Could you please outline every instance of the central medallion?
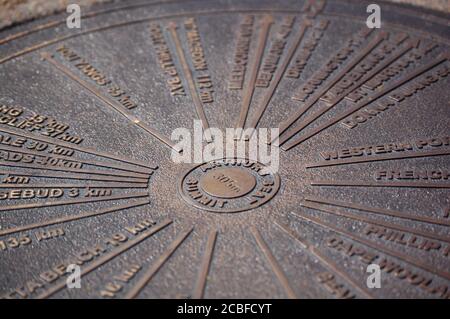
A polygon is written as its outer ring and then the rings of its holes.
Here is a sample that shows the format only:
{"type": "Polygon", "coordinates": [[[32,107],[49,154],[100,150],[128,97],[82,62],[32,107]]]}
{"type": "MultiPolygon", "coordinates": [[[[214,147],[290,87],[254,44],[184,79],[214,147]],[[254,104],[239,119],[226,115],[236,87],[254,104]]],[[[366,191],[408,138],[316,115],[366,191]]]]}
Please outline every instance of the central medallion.
{"type": "Polygon", "coordinates": [[[241,168],[225,167],[227,168],[221,168],[215,169],[205,174],[200,181],[200,188],[210,195],[221,198],[237,198],[246,195],[254,189],[257,183],[255,176],[246,170],[241,168]]]}
{"type": "Polygon", "coordinates": [[[266,166],[258,162],[247,159],[233,158],[226,158],[201,164],[188,171],[183,177],[179,186],[179,191],[184,200],[193,206],[201,209],[215,212],[230,213],[248,210],[258,207],[266,203],[275,196],[279,189],[280,185],[280,179],[278,174],[269,171],[266,166]]]}

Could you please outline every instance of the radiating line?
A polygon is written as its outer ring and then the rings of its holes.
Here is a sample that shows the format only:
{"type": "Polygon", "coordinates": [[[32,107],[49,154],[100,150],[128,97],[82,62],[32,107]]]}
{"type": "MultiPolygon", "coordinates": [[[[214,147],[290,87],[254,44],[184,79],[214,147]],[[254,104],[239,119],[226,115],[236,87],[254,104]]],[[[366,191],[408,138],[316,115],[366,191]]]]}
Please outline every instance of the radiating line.
{"type": "Polygon", "coordinates": [[[371,71],[364,74],[361,78],[335,98],[333,100],[330,104],[325,107],[317,112],[308,116],[296,125],[279,140],[279,145],[283,144],[292,137],[301,131],[324,114],[330,110],[345,98],[349,94],[360,87],[371,78],[380,72],[384,70],[390,65],[395,62],[406,53],[418,44],[417,39],[416,41],[410,40],[408,44],[399,50],[371,70],[371,71]]]}
{"type": "Polygon", "coordinates": [[[375,182],[353,181],[342,181],[324,180],[322,181],[312,181],[311,184],[313,186],[338,186],[361,187],[391,187],[414,188],[424,188],[445,189],[450,188],[450,183],[434,182],[375,182]]]}
{"type": "Polygon", "coordinates": [[[127,293],[124,298],[129,299],[135,298],[145,287],[154,276],[161,268],[173,254],[177,249],[187,238],[191,233],[193,231],[193,227],[192,227],[186,231],[182,232],[167,248],[161,256],[155,261],[139,279],[131,289],[127,293]]]}
{"type": "Polygon", "coordinates": [[[148,174],[146,175],[152,174],[157,167],[153,169],[147,169],[140,167],[136,167],[115,163],[109,163],[92,160],[86,159],[78,159],[67,156],[57,155],[49,153],[44,153],[39,151],[29,150],[25,151],[22,149],[10,146],[0,145],[0,150],[10,151],[23,154],[31,155],[35,155],[41,157],[46,157],[59,159],[89,165],[108,168],[138,173],[143,174],[148,174]]]}
{"type": "Polygon", "coordinates": [[[274,75],[269,87],[265,93],[256,111],[256,115],[252,119],[248,128],[256,128],[263,115],[267,108],[276,90],[298,47],[303,38],[306,31],[309,26],[311,26],[311,23],[308,19],[301,24],[296,36],[291,46],[288,51],[286,56],[282,63],[274,75]]]}
{"type": "Polygon", "coordinates": [[[380,155],[375,156],[377,157],[367,157],[349,158],[332,160],[320,161],[315,163],[307,164],[306,168],[313,168],[330,166],[343,165],[372,162],[393,160],[414,158],[427,157],[450,155],[450,150],[444,150],[436,149],[422,152],[400,153],[395,153],[380,155]]]}
{"type": "Polygon", "coordinates": [[[102,215],[118,211],[145,205],[151,202],[147,199],[139,199],[139,200],[129,203],[119,205],[115,205],[111,207],[101,209],[96,211],[90,212],[86,212],[75,215],[65,217],[61,217],[39,222],[11,228],[1,229],[0,232],[0,236],[2,236],[33,229],[69,222],[102,215]]]}
{"type": "Polygon", "coordinates": [[[417,221],[427,223],[446,226],[450,226],[450,220],[439,220],[425,216],[418,216],[406,214],[402,212],[385,209],[373,207],[370,207],[353,203],[349,203],[345,202],[328,199],[319,198],[310,196],[310,197],[305,198],[305,200],[318,203],[331,205],[359,210],[370,212],[376,214],[385,215],[404,219],[417,221]]]}
{"type": "Polygon", "coordinates": [[[56,201],[49,201],[42,203],[33,203],[14,205],[4,207],[4,206],[0,207],[0,211],[7,211],[28,209],[49,207],[58,206],[72,205],[77,204],[81,204],[97,202],[115,200],[119,200],[133,198],[146,197],[150,195],[146,193],[125,194],[109,196],[92,198],[72,199],[68,200],[56,201]]]}
{"type": "Polygon", "coordinates": [[[34,177],[59,178],[81,180],[97,181],[118,182],[141,183],[148,183],[148,179],[135,178],[113,177],[111,176],[95,175],[80,174],[68,173],[49,172],[41,171],[36,171],[32,173],[27,173],[19,171],[6,171],[0,170],[0,174],[7,175],[26,176],[30,177],[34,177]]]}
{"type": "Polygon", "coordinates": [[[324,85],[322,85],[316,93],[307,100],[305,104],[290,116],[288,120],[282,123],[280,127],[280,135],[284,134],[285,131],[296,121],[308,110],[328,91],[337,83],[351,70],[369,54],[380,43],[387,38],[388,34],[385,32],[381,32],[376,36],[368,43],[364,49],[361,49],[355,57],[351,58],[350,62],[344,67],[324,85]]]}
{"type": "MultiPolygon", "coordinates": [[[[172,41],[174,43],[178,58],[179,61],[183,70],[184,75],[189,88],[191,97],[194,103],[197,116],[201,121],[204,130],[206,130],[210,127],[204,110],[204,106],[198,94],[194,80],[193,75],[183,51],[182,45],[177,32],[177,25],[173,22],[169,22],[168,29],[171,35],[172,41]]],[[[211,136],[207,136],[207,142],[212,141],[211,136]]]]}
{"type": "Polygon", "coordinates": [[[383,89],[373,95],[351,107],[346,111],[333,117],[324,123],[319,125],[314,128],[307,134],[287,143],[282,147],[284,150],[288,150],[298,145],[321,132],[325,129],[344,119],[355,112],[375,101],[419,76],[447,60],[449,58],[444,54],[440,54],[437,58],[407,74],[407,75],[395,81],[392,84],[384,86],[383,89]]]}
{"type": "Polygon", "coordinates": [[[328,208],[322,207],[315,203],[302,202],[301,206],[338,216],[344,217],[355,220],[392,229],[413,234],[432,239],[445,242],[450,243],[450,237],[432,233],[418,229],[412,228],[377,220],[354,214],[346,212],[342,212],[334,208],[328,208]]]}
{"type": "Polygon", "coordinates": [[[43,189],[52,188],[74,188],[78,189],[89,188],[143,188],[147,188],[147,183],[106,183],[84,184],[51,184],[45,183],[47,184],[0,184],[0,189],[28,189],[45,188],[43,189]]]}
{"type": "Polygon", "coordinates": [[[200,272],[199,270],[198,276],[192,296],[193,299],[199,299],[203,298],[206,284],[207,277],[209,272],[214,250],[215,245],[217,237],[217,230],[211,230],[208,236],[205,249],[200,267],[200,272]]]}
{"type": "Polygon", "coordinates": [[[273,20],[272,15],[267,15],[262,18],[260,25],[257,46],[255,55],[251,59],[253,62],[249,71],[250,77],[243,93],[243,98],[240,111],[239,117],[235,128],[245,128],[245,123],[247,118],[250,105],[253,97],[258,71],[262,62],[262,60],[268,36],[273,20]]]}
{"type": "Polygon", "coordinates": [[[40,136],[32,134],[22,131],[16,130],[2,126],[0,126],[0,132],[23,137],[26,138],[39,141],[46,143],[63,147],[89,154],[107,158],[139,166],[147,168],[154,170],[157,169],[157,166],[153,166],[149,164],[138,161],[133,160],[128,158],[113,154],[111,154],[93,149],[84,147],[71,143],[59,140],[52,139],[44,136],[40,136]]]}
{"type": "Polygon", "coordinates": [[[59,171],[75,173],[91,175],[117,176],[131,178],[148,179],[149,175],[137,173],[127,172],[120,172],[108,170],[97,170],[78,168],[73,168],[60,166],[56,165],[54,166],[50,166],[38,164],[22,163],[18,162],[5,162],[1,161],[0,166],[14,167],[18,167],[22,168],[42,170],[59,171]]]}
{"type": "Polygon", "coordinates": [[[158,131],[143,123],[137,118],[126,110],[124,107],[113,100],[104,96],[101,91],[87,82],[83,80],[73,73],[72,73],[70,69],[66,67],[62,64],[55,60],[51,54],[47,52],[41,52],[41,57],[52,65],[61,72],[97,97],[97,98],[130,121],[135,125],[150,134],[168,147],[180,152],[181,150],[177,149],[174,144],[171,140],[167,138],[158,131]]]}
{"type": "Polygon", "coordinates": [[[256,227],[252,227],[250,230],[258,246],[266,258],[269,263],[271,267],[273,272],[282,286],[287,296],[291,299],[296,299],[297,297],[294,291],[290,285],[289,279],[286,276],[284,272],[273,255],[270,249],[264,240],[256,227]]]}
{"type": "Polygon", "coordinates": [[[327,268],[333,272],[338,274],[342,278],[346,281],[368,299],[373,299],[374,297],[368,292],[364,286],[360,286],[359,283],[354,280],[346,273],[339,268],[338,265],[325,255],[321,253],[318,249],[309,243],[299,237],[299,235],[287,226],[282,224],[275,221],[274,223],[283,231],[298,243],[305,249],[311,253],[315,257],[321,261],[325,266],[327,268]]]}
{"type": "Polygon", "coordinates": [[[394,258],[399,259],[416,267],[426,271],[434,274],[447,280],[450,280],[450,274],[447,270],[443,270],[437,269],[430,265],[414,259],[409,255],[398,251],[392,250],[388,248],[383,248],[382,246],[360,237],[349,232],[343,229],[341,229],[311,216],[306,216],[300,213],[290,213],[293,215],[313,223],[322,227],[327,228],[333,231],[362,244],[379,251],[394,258]]]}
{"type": "MultiPolygon", "coordinates": [[[[142,233],[136,237],[128,241],[117,248],[93,261],[93,262],[81,268],[81,277],[86,275],[120,255],[127,251],[151,236],[155,234],[166,227],[173,222],[170,220],[165,220],[152,227],[148,230],[142,233]]],[[[43,299],[47,298],[60,291],[66,287],[66,282],[67,281],[63,280],[49,289],[37,296],[37,299],[43,299]]]]}

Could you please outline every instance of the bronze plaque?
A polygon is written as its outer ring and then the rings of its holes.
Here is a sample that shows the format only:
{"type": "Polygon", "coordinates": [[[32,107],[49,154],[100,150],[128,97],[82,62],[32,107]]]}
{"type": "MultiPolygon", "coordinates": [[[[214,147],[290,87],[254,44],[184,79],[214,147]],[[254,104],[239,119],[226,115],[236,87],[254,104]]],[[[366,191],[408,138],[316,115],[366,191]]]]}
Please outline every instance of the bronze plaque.
{"type": "MultiPolygon", "coordinates": [[[[449,14],[381,2],[381,28],[368,28],[367,1],[295,1],[283,0],[171,1],[123,1],[82,8],[81,29],[66,27],[66,12],[11,26],[0,31],[0,297],[7,298],[450,298],[450,83],[449,14]],[[251,159],[227,157],[181,164],[173,162],[173,154],[188,154],[171,136],[177,128],[193,129],[196,120],[203,128],[279,128],[280,136],[269,144],[280,145],[279,170],[263,174],[264,165],[251,159]],[[371,286],[372,274],[379,274],[379,288],[371,286]],[[71,286],[79,278],[80,288],[71,286]]],[[[205,146],[215,142],[212,136],[205,136],[205,146]]]]}

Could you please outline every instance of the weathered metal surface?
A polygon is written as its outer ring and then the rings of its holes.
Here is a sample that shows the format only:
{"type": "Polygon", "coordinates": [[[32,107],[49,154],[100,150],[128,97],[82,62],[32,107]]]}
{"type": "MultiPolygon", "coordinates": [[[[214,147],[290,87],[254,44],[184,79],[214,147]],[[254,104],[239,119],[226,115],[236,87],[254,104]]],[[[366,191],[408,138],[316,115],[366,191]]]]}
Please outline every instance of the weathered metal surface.
{"type": "Polygon", "coordinates": [[[260,297],[265,298],[396,298],[449,298],[450,155],[449,16],[382,3],[382,29],[366,28],[366,5],[364,1],[205,1],[127,2],[98,6],[85,13],[80,30],[65,28],[65,15],[52,16],[0,32],[0,296],[16,298],[200,298],[260,297]],[[253,165],[225,164],[228,159],[208,170],[201,168],[210,164],[175,164],[170,152],[177,147],[169,136],[178,127],[192,128],[198,118],[205,127],[279,127],[282,132],[279,173],[262,177],[253,165]],[[75,263],[82,267],[82,288],[66,288],[66,266],[75,263]],[[372,262],[381,266],[382,288],[368,289],[366,266],[372,262]]]}

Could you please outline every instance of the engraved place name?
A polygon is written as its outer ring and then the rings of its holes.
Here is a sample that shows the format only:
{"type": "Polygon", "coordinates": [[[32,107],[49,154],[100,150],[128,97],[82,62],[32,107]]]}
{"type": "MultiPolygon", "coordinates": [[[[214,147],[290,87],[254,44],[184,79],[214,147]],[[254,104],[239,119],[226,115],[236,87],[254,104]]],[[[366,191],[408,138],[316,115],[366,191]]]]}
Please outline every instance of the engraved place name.
{"type": "MultiPolygon", "coordinates": [[[[107,96],[102,93],[103,89],[94,85],[89,82],[84,80],[71,71],[71,69],[53,57],[54,56],[47,52],[41,52],[41,58],[52,65],[58,72],[62,73],[73,81],[77,83],[92,94],[96,96],[102,103],[121,115],[134,125],[157,139],[168,147],[174,148],[173,142],[161,133],[150,126],[144,123],[138,118],[129,112],[129,109],[136,107],[135,103],[130,101],[129,96],[124,96],[124,92],[117,86],[111,83],[108,88],[108,94],[107,96]]],[[[121,156],[86,149],[81,150],[83,151],[92,154],[102,153],[102,156],[128,163],[138,163],[138,161],[127,159],[121,156]]],[[[144,167],[148,167],[148,165],[139,163],[138,165],[144,167]]],[[[78,65],[78,62],[73,63],[78,65]]],[[[175,150],[179,152],[181,150],[175,150]]]]}
{"type": "Polygon", "coordinates": [[[116,101],[125,108],[130,110],[137,107],[137,103],[133,100],[129,94],[119,86],[113,82],[102,72],[96,68],[83,58],[79,55],[73,50],[63,45],[56,49],[57,54],[58,53],[67,61],[69,62],[81,72],[89,79],[94,82],[97,86],[101,87],[105,87],[109,96],[116,101]]]}
{"type": "MultiPolygon", "coordinates": [[[[258,124],[263,116],[270,102],[273,97],[275,92],[283,77],[293,57],[304,37],[305,33],[311,25],[312,22],[309,20],[303,20],[300,24],[297,31],[294,35],[290,45],[279,66],[277,67],[269,86],[262,99],[258,103],[257,108],[255,112],[256,115],[251,118],[246,128],[256,128],[258,124]]],[[[245,113],[241,113],[243,119],[246,112],[244,108],[245,113]]],[[[247,106],[243,104],[243,106],[247,106]]]]}
{"type": "Polygon", "coordinates": [[[7,190],[0,190],[0,201],[6,200],[41,199],[53,199],[65,197],[74,198],[92,198],[109,196],[113,195],[113,191],[111,189],[93,188],[88,187],[79,189],[77,188],[68,189],[68,190],[61,188],[19,189],[7,190]]]}
{"type": "Polygon", "coordinates": [[[436,283],[432,277],[424,273],[420,273],[408,266],[399,263],[390,257],[384,257],[370,252],[363,246],[354,244],[347,240],[332,237],[327,240],[326,244],[328,247],[337,251],[348,257],[357,258],[365,264],[372,264],[374,263],[380,266],[380,269],[396,278],[422,290],[432,295],[445,299],[450,299],[450,288],[448,285],[436,283]]]}
{"type": "Polygon", "coordinates": [[[375,180],[379,181],[384,180],[448,180],[450,176],[450,172],[446,169],[407,169],[405,170],[379,170],[375,171],[373,175],[375,180]]]}
{"type": "Polygon", "coordinates": [[[304,102],[320,87],[323,82],[327,80],[334,71],[341,65],[364,43],[366,39],[370,34],[373,29],[363,28],[351,39],[346,42],[342,48],[337,51],[324,65],[321,69],[317,72],[301,86],[297,89],[292,97],[292,99],[304,102]]]}
{"type": "Polygon", "coordinates": [[[285,74],[286,78],[299,78],[311,57],[314,50],[317,46],[325,31],[329,24],[329,20],[322,20],[315,24],[308,38],[300,49],[295,58],[294,62],[291,67],[288,68],[285,74]]]}
{"type": "Polygon", "coordinates": [[[423,75],[400,88],[378,102],[361,109],[350,116],[341,122],[341,126],[348,129],[352,129],[362,124],[367,122],[382,113],[397,106],[401,102],[407,99],[430,86],[438,81],[447,77],[450,73],[450,67],[444,64],[431,72],[423,75]]]}
{"type": "MultiPolygon", "coordinates": [[[[2,151],[0,146],[0,166],[18,167],[25,168],[29,168],[37,170],[62,171],[66,173],[79,173],[80,178],[82,174],[91,175],[99,175],[108,176],[113,179],[111,176],[119,176],[124,178],[139,179],[143,183],[151,174],[147,174],[127,172],[121,172],[106,170],[83,169],[83,163],[65,159],[66,158],[54,157],[49,157],[37,156],[33,154],[28,154],[24,152],[14,152],[2,151]]],[[[91,165],[96,165],[97,163],[90,161],[85,161],[91,165]]],[[[100,167],[101,163],[99,163],[100,167]]]]}
{"type": "Polygon", "coordinates": [[[156,224],[154,221],[146,219],[137,224],[124,228],[124,230],[103,238],[96,244],[77,251],[67,256],[65,261],[59,263],[49,269],[38,274],[31,279],[26,281],[23,285],[10,290],[0,297],[0,299],[23,299],[35,296],[56,284],[57,281],[69,275],[66,270],[69,264],[74,264],[80,266],[84,266],[94,262],[107,254],[112,252],[116,249],[125,245],[131,238],[135,237],[156,224]]]}
{"type": "Polygon", "coordinates": [[[202,44],[200,35],[198,27],[194,18],[189,18],[184,21],[184,26],[186,33],[187,41],[194,72],[196,85],[199,95],[199,97],[202,103],[210,103],[214,102],[214,90],[206,59],[204,50],[202,44]]]}
{"type": "Polygon", "coordinates": [[[36,164],[38,165],[58,167],[66,168],[70,168],[81,169],[83,166],[83,164],[79,162],[71,161],[66,160],[49,156],[41,156],[29,154],[24,154],[20,153],[1,150],[1,145],[0,147],[0,160],[5,162],[14,163],[36,164]]]}
{"type": "Polygon", "coordinates": [[[66,233],[63,228],[53,228],[53,229],[38,231],[10,237],[0,240],[0,251],[13,250],[18,248],[27,246],[32,244],[50,240],[53,239],[64,237],[66,233]]]}
{"type": "Polygon", "coordinates": [[[338,282],[338,280],[335,275],[330,272],[326,271],[320,273],[315,276],[316,280],[330,293],[334,296],[339,299],[352,299],[356,297],[354,293],[349,289],[346,284],[338,282]]]}
{"type": "Polygon", "coordinates": [[[238,30],[237,39],[234,53],[233,58],[233,64],[231,68],[231,72],[228,87],[231,90],[242,90],[247,70],[247,66],[249,58],[249,53],[252,36],[253,32],[254,20],[254,15],[245,15],[243,18],[238,30]]]}
{"type": "MultiPolygon", "coordinates": [[[[374,90],[381,87],[383,84],[401,73],[405,70],[410,66],[419,61],[439,46],[434,43],[430,43],[413,50],[402,57],[391,65],[387,67],[376,75],[371,79],[364,84],[363,88],[374,90]]],[[[356,101],[362,97],[357,98],[349,99],[350,100],[356,101]]]]}
{"type": "Polygon", "coordinates": [[[119,275],[114,275],[112,279],[108,282],[104,286],[99,293],[101,297],[106,298],[115,298],[124,288],[138,273],[138,272],[142,270],[142,266],[135,264],[130,264],[132,265],[127,265],[125,269],[119,275]]]}
{"type": "Polygon", "coordinates": [[[258,28],[256,50],[252,56],[251,62],[249,68],[249,78],[246,82],[245,88],[243,94],[241,103],[241,107],[238,119],[235,126],[237,128],[244,128],[247,120],[249,110],[253,97],[254,92],[255,90],[258,71],[262,60],[265,49],[268,36],[270,32],[271,25],[273,24],[273,17],[270,15],[266,15],[261,18],[258,28]]]}
{"type": "MultiPolygon", "coordinates": [[[[357,64],[354,68],[344,74],[342,78],[325,93],[320,99],[322,101],[329,105],[333,103],[335,99],[345,94],[348,88],[355,87],[355,84],[367,74],[371,74],[381,62],[386,60],[392,52],[394,52],[408,37],[405,33],[401,33],[389,37],[389,41],[380,43],[376,48],[370,50],[368,54],[364,58],[362,62],[357,64]]],[[[353,91],[344,98],[355,102],[355,97],[354,99],[355,92],[353,91]]],[[[359,93],[358,89],[355,90],[359,93]]]]}
{"type": "Polygon", "coordinates": [[[150,35],[153,46],[157,56],[157,60],[160,67],[167,76],[166,84],[167,83],[171,96],[184,96],[186,95],[184,87],[180,76],[174,63],[173,56],[167,43],[161,28],[160,24],[156,23],[150,23],[150,35]]]}
{"type": "Polygon", "coordinates": [[[326,113],[339,103],[356,89],[362,85],[375,74],[394,61],[412,48],[414,44],[412,41],[408,41],[407,45],[402,47],[393,54],[385,58],[398,44],[405,40],[406,35],[400,34],[394,37],[387,43],[383,42],[390,37],[386,32],[379,33],[362,48],[357,53],[353,55],[349,62],[336,73],[322,87],[299,109],[294,114],[289,120],[283,123],[280,129],[283,135],[279,142],[282,145],[299,132],[326,113]],[[290,133],[285,131],[305,113],[316,104],[322,104],[321,108],[298,123],[290,133]],[[370,57],[365,59],[368,55],[370,57]]]}
{"type": "MultiPolygon", "coordinates": [[[[51,138],[44,136],[40,136],[27,132],[22,132],[12,128],[0,127],[0,133],[4,134],[5,133],[10,135],[28,139],[35,142],[37,146],[41,143],[48,144],[48,152],[60,156],[71,156],[76,151],[86,154],[97,156],[101,158],[122,162],[123,164],[102,162],[94,160],[83,160],[83,162],[92,164],[93,165],[132,171],[134,172],[138,171],[139,172],[143,171],[147,172],[152,171],[157,169],[157,166],[149,164],[146,162],[130,159],[130,158],[102,151],[92,148],[84,147],[65,141],[60,141],[56,142],[51,138]]],[[[44,53],[44,57],[62,72],[69,76],[65,69],[60,68],[61,66],[53,59],[44,53]]],[[[146,126],[140,126],[153,135],[156,133],[146,126]]],[[[39,151],[39,149],[33,149],[32,152],[39,151]]],[[[142,123],[132,122],[137,125],[142,123]]],[[[160,141],[164,142],[164,138],[160,141]]],[[[122,115],[125,115],[121,112],[122,115]]]]}
{"type": "MultiPolygon", "coordinates": [[[[47,163],[58,164],[53,166],[57,168],[60,164],[66,166],[66,170],[80,169],[81,174],[81,166],[89,165],[127,171],[129,176],[134,176],[147,177],[142,174],[152,175],[154,167],[150,170],[131,166],[126,164],[121,164],[95,160],[97,159],[76,159],[71,157],[76,153],[71,144],[66,147],[55,143],[47,138],[41,138],[28,134],[20,134],[14,131],[0,128],[0,151],[14,152],[41,159],[40,164],[47,163]],[[3,135],[3,131],[10,135],[3,135]],[[18,134],[20,137],[13,135],[18,134]],[[46,155],[51,153],[51,156],[46,155]]],[[[78,151],[101,157],[106,157],[112,159],[130,162],[130,160],[125,160],[116,156],[80,147],[74,148],[78,151]]],[[[104,174],[108,172],[106,171],[82,170],[83,172],[100,174],[104,174]]],[[[21,165],[24,166],[34,168],[28,165],[21,165]]],[[[42,168],[46,169],[45,164],[42,168]]],[[[119,174],[123,174],[121,171],[119,174]]]]}
{"type": "Polygon", "coordinates": [[[76,144],[80,144],[83,140],[82,138],[73,135],[67,132],[69,128],[69,125],[59,122],[51,117],[34,113],[30,116],[24,117],[24,108],[17,106],[10,106],[2,104],[0,106],[0,124],[9,126],[32,132],[37,132],[45,136],[76,144]]]}
{"type": "MultiPolygon", "coordinates": [[[[377,225],[371,230],[380,230],[379,235],[385,234],[384,233],[383,227],[386,227],[386,237],[395,242],[395,240],[402,241],[406,244],[416,245],[422,249],[428,250],[434,247],[437,248],[432,241],[422,240],[424,238],[433,240],[437,240],[441,242],[450,243],[450,237],[433,232],[429,232],[425,230],[417,229],[412,228],[385,221],[382,221],[359,215],[348,212],[345,212],[330,208],[325,208],[312,204],[308,204],[302,203],[302,206],[314,209],[337,216],[352,219],[357,221],[361,221],[370,225],[377,225]],[[397,236],[398,235],[395,231],[400,231],[405,233],[420,236],[418,237],[411,237],[411,241],[407,242],[405,237],[397,236]],[[389,231],[392,229],[395,230],[394,232],[389,231]],[[377,226],[381,226],[381,228],[377,228],[377,226]]],[[[351,235],[348,237],[357,238],[358,236],[351,235]]],[[[361,242],[366,241],[363,238],[361,242]]]]}
{"type": "Polygon", "coordinates": [[[285,16],[282,21],[278,28],[277,32],[274,37],[270,46],[267,54],[264,58],[257,76],[255,85],[258,87],[268,87],[279,64],[280,59],[286,47],[289,35],[291,34],[294,24],[295,20],[295,16],[285,16]]]}
{"type": "MultiPolygon", "coordinates": [[[[190,92],[190,96],[194,104],[195,109],[198,119],[200,119],[205,130],[209,128],[208,120],[205,113],[204,106],[204,101],[211,101],[211,96],[206,95],[202,96],[201,95],[198,88],[196,79],[186,56],[177,29],[179,28],[175,22],[170,22],[168,26],[168,30],[173,44],[176,50],[179,63],[181,65],[184,77],[190,92]]],[[[207,75],[205,79],[205,87],[212,86],[211,82],[208,85],[209,79],[209,75],[207,75]]],[[[204,70],[202,72],[200,69],[201,74],[208,74],[208,72],[204,70]]],[[[210,141],[210,136],[208,136],[206,140],[210,141]]],[[[209,89],[205,91],[205,92],[209,92],[209,89]]],[[[197,70],[196,74],[200,73],[197,70]]],[[[192,43],[190,46],[190,51],[191,49],[192,43]]],[[[194,29],[198,32],[197,28],[194,29]]]]}
{"type": "MultiPolygon", "coordinates": [[[[387,95],[390,95],[392,91],[396,90],[406,84],[420,77],[431,70],[447,62],[448,58],[448,54],[444,54],[442,53],[430,61],[422,65],[417,66],[416,68],[407,74],[391,83],[383,87],[371,96],[361,102],[349,107],[347,110],[322,123],[321,123],[305,134],[288,143],[282,147],[285,150],[289,150],[298,145],[308,140],[328,128],[347,118],[356,112],[369,105],[374,103],[378,100],[383,98],[387,95]]],[[[297,115],[287,123],[283,123],[280,131],[285,132],[289,126],[299,118],[304,112],[301,108],[301,113],[297,115]]],[[[280,146],[299,131],[299,128],[296,131],[290,132],[288,137],[285,137],[280,140],[280,146]]],[[[420,86],[424,86],[422,83],[420,86]]]]}
{"type": "Polygon", "coordinates": [[[397,142],[373,145],[361,146],[325,152],[320,152],[319,155],[326,161],[356,157],[358,158],[363,157],[391,153],[412,151],[445,147],[450,145],[450,136],[446,136],[442,137],[438,137],[419,139],[413,141],[401,142],[397,142]]]}
{"type": "Polygon", "coordinates": [[[13,136],[9,136],[0,134],[0,148],[3,146],[18,148],[21,148],[27,150],[39,152],[43,152],[57,155],[61,155],[69,157],[73,155],[74,151],[70,149],[56,145],[51,144],[30,139],[13,136]]]}
{"type": "MultiPolygon", "coordinates": [[[[433,43],[429,44],[423,44],[423,41],[417,41],[413,45],[413,49],[408,52],[406,52],[392,63],[388,65],[378,72],[362,85],[351,92],[345,98],[348,103],[356,103],[371,95],[374,92],[391,79],[400,74],[408,68],[418,62],[439,46],[433,43]]],[[[397,37],[397,45],[400,45],[405,38],[401,37],[405,35],[401,32],[397,37]]]]}
{"type": "Polygon", "coordinates": [[[443,246],[440,242],[433,240],[428,239],[404,232],[389,229],[384,227],[373,225],[367,225],[365,229],[361,232],[366,236],[370,238],[374,237],[386,241],[395,243],[409,248],[413,248],[419,250],[427,252],[431,252],[435,251],[441,253],[444,257],[449,257],[450,247],[449,245],[443,246]]]}

